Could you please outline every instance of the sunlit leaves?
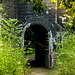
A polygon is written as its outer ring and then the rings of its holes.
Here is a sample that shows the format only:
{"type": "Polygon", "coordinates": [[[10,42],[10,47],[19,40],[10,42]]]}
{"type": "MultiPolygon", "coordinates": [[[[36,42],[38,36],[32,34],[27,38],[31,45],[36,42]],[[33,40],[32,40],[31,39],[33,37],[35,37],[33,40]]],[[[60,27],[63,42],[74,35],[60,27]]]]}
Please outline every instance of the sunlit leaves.
{"type": "Polygon", "coordinates": [[[16,33],[16,31],[20,33],[22,29],[22,24],[17,25],[18,21],[17,19],[9,19],[9,20],[2,19],[3,22],[1,23],[4,29],[5,29],[15,35],[15,34],[18,34],[18,33],[16,33]],[[20,31],[20,32],[19,31],[20,31]]]}
{"type": "Polygon", "coordinates": [[[72,14],[73,13],[75,12],[75,7],[74,9],[75,5],[75,1],[73,0],[61,0],[60,8],[61,7],[65,7],[67,10],[68,11],[70,12],[70,10],[72,14]],[[72,12],[72,10],[73,10],[73,11],[72,12]]]}
{"type": "Polygon", "coordinates": [[[0,28],[2,35],[3,38],[5,38],[1,40],[8,41],[9,43],[13,43],[9,45],[15,46],[19,46],[21,44],[21,40],[19,36],[22,30],[22,24],[18,24],[18,20],[17,19],[13,19],[5,20],[3,17],[2,19],[1,26],[3,27],[0,28]]]}
{"type": "MultiPolygon", "coordinates": [[[[9,46],[10,42],[8,45],[6,40],[6,42],[2,41],[1,40],[0,38],[0,43],[1,41],[0,46],[0,75],[14,75],[12,74],[20,75],[18,74],[23,75],[24,73],[25,72],[26,72],[28,68],[27,66],[26,68],[27,62],[27,58],[24,58],[22,53],[20,49],[20,47],[12,47],[14,48],[10,47],[10,44],[9,46]],[[24,71],[25,68],[26,71],[24,71]]],[[[22,50],[23,50],[23,49],[22,48],[22,50]]]]}
{"type": "MultiPolygon", "coordinates": [[[[23,48],[21,48],[21,40],[22,40],[20,36],[18,35],[21,33],[22,29],[22,24],[18,24],[18,20],[16,19],[11,19],[7,20],[3,19],[2,20],[1,24],[2,28],[0,28],[2,34],[0,38],[0,75],[20,75],[18,74],[22,75],[26,74],[27,68],[29,71],[29,67],[27,67],[27,63],[29,63],[27,61],[28,59],[24,57],[23,53],[25,53],[21,51],[23,51],[23,48]]],[[[32,51],[31,48],[30,51],[32,51]]],[[[28,53],[30,52],[28,51],[27,51],[28,53]]]]}
{"type": "Polygon", "coordinates": [[[57,1],[55,0],[51,0],[52,3],[55,3],[57,1]]]}
{"type": "Polygon", "coordinates": [[[74,75],[75,73],[74,69],[75,71],[75,36],[73,33],[72,35],[66,34],[67,35],[63,38],[62,47],[58,49],[58,54],[57,58],[58,56],[57,63],[57,67],[58,75],[60,74],[61,75],[74,75]]]}
{"type": "Polygon", "coordinates": [[[68,12],[69,15],[70,13],[71,19],[70,21],[66,23],[65,27],[67,28],[70,33],[74,33],[75,31],[75,0],[61,0],[60,8],[61,7],[65,7],[67,12],[68,12]]]}

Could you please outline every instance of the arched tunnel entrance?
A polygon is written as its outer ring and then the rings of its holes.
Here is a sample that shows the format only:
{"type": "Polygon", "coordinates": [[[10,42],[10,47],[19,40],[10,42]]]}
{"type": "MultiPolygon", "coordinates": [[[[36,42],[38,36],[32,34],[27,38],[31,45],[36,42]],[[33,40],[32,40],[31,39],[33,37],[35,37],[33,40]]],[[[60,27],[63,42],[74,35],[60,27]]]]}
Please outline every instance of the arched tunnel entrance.
{"type": "Polygon", "coordinates": [[[29,55],[29,58],[28,58],[30,62],[31,66],[38,67],[47,67],[48,63],[49,65],[48,60],[49,51],[48,46],[48,31],[46,30],[47,29],[40,25],[35,24],[37,25],[31,25],[26,31],[24,36],[24,40],[26,40],[24,43],[24,45],[28,47],[26,48],[28,51],[28,48],[32,48],[34,50],[28,53],[30,54],[25,53],[27,54],[25,55],[29,55]],[[28,45],[29,46],[27,46],[27,45],[28,45]]]}

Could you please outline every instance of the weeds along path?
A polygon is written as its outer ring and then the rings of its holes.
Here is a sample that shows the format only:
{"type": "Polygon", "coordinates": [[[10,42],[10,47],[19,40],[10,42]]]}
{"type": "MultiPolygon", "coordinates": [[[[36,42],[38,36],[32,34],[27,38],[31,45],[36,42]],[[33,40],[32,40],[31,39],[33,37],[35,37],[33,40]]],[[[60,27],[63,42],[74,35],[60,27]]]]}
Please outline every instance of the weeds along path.
{"type": "Polygon", "coordinates": [[[37,66],[36,68],[32,68],[32,72],[28,75],[56,75],[56,73],[51,70],[49,70],[45,68],[39,68],[41,67],[38,68],[37,66]]]}

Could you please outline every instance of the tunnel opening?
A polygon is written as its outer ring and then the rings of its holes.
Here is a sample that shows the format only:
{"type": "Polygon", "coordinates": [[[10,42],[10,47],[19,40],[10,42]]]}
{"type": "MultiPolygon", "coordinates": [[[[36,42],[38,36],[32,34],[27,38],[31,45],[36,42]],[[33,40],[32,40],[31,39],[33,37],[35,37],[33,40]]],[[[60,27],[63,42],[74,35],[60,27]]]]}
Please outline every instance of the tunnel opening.
{"type": "Polygon", "coordinates": [[[28,59],[30,63],[31,67],[47,67],[45,66],[49,63],[47,63],[48,57],[48,52],[49,54],[48,49],[48,32],[43,26],[39,25],[35,24],[37,25],[31,25],[26,31],[24,37],[25,42],[24,43],[25,46],[28,45],[26,49],[27,51],[28,49],[29,48],[34,49],[30,52],[25,54],[26,55],[28,55],[28,59]]]}

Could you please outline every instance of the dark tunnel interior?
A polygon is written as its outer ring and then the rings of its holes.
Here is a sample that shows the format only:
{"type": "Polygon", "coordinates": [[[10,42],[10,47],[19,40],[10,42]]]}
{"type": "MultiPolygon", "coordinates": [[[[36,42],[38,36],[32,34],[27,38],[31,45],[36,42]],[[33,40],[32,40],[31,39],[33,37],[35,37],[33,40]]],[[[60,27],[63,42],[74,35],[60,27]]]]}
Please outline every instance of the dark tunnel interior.
{"type": "MultiPolygon", "coordinates": [[[[26,31],[25,34],[25,38],[23,38],[27,41],[30,41],[31,44],[27,47],[29,47],[33,48],[33,53],[35,53],[35,55],[30,57],[32,59],[33,59],[34,56],[34,60],[31,60],[29,58],[29,61],[32,67],[46,67],[47,54],[48,54],[46,51],[47,48],[48,50],[48,41],[47,43],[48,37],[48,32],[47,31],[43,26],[39,25],[34,25],[30,26],[26,31]]],[[[29,42],[25,42],[25,45],[29,44],[27,43],[29,42]]]]}

